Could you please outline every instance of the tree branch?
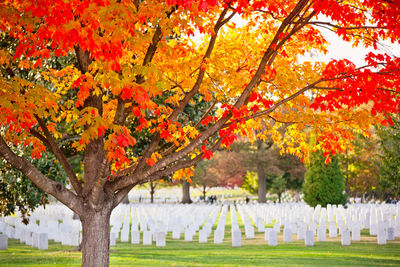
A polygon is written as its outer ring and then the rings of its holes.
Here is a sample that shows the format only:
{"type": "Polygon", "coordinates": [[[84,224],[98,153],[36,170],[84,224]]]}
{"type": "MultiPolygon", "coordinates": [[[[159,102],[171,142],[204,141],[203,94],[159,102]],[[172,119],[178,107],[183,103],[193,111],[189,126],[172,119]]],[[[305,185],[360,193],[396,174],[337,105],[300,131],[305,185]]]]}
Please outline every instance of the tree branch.
{"type": "Polygon", "coordinates": [[[34,131],[30,131],[43,142],[53,153],[62,166],[66,173],[75,191],[78,195],[78,196],[82,196],[82,188],[78,181],[78,180],[74,171],[72,167],[69,163],[65,155],[56,143],[53,137],[47,127],[46,124],[39,116],[35,115],[35,117],[45,136],[46,137],[39,137],[41,136],[38,132],[34,131]]]}
{"type": "Polygon", "coordinates": [[[64,186],[58,182],[52,180],[48,178],[35,168],[35,166],[27,160],[23,158],[16,155],[8,146],[4,140],[2,136],[0,136],[0,156],[2,157],[14,167],[19,170],[33,182],[37,186],[46,193],[47,193],[53,196],[79,215],[83,215],[83,206],[78,197],[64,186]]]}

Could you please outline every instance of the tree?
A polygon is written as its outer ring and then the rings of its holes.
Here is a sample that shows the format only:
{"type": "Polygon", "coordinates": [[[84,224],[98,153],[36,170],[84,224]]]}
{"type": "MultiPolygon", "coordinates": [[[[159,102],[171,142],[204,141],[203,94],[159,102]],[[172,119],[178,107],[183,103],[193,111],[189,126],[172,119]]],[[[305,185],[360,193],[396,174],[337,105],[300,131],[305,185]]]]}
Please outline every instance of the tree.
{"type": "Polygon", "coordinates": [[[286,181],[284,177],[282,176],[275,176],[272,182],[271,188],[271,192],[278,195],[278,200],[280,204],[281,202],[281,197],[283,192],[285,192],[286,188],[286,181]]]}
{"type": "Polygon", "coordinates": [[[210,175],[212,175],[217,182],[217,185],[223,187],[228,187],[232,188],[241,186],[243,180],[244,172],[243,158],[241,158],[241,155],[235,151],[218,151],[214,156],[209,169],[210,175]]]}
{"type": "Polygon", "coordinates": [[[251,171],[246,174],[242,187],[246,189],[251,193],[257,192],[259,197],[258,201],[261,203],[266,200],[266,192],[272,190],[274,194],[278,191],[282,194],[284,190],[300,190],[303,182],[305,170],[304,165],[297,157],[285,153],[281,155],[279,148],[270,143],[267,146],[261,145],[262,149],[260,149],[260,142],[256,142],[256,146],[248,145],[247,149],[241,150],[242,157],[247,158],[246,165],[251,170],[257,171],[257,173],[251,171]],[[275,179],[280,180],[275,182],[276,185],[282,185],[279,190],[273,190],[272,189],[275,179]],[[263,175],[262,180],[259,175],[263,175]],[[263,185],[263,189],[259,188],[263,185]],[[262,197],[264,198],[260,198],[260,192],[262,197]]]}
{"type": "Polygon", "coordinates": [[[145,1],[128,0],[53,0],[7,0],[0,3],[0,34],[12,38],[15,49],[8,47],[0,49],[1,78],[0,105],[0,155],[14,167],[18,169],[43,191],[52,195],[79,215],[83,227],[82,266],[109,266],[109,218],[112,211],[134,186],[174,174],[184,179],[193,175],[192,166],[203,158],[210,159],[217,148],[228,148],[239,134],[255,140],[259,136],[269,136],[289,153],[304,157],[318,149],[334,153],[342,151],[349,143],[354,129],[365,132],[372,123],[389,123],[384,115],[397,109],[399,90],[399,59],[376,51],[366,56],[367,66],[358,68],[347,59],[327,63],[301,61],[298,57],[309,52],[326,52],[326,41],[319,32],[318,27],[330,28],[344,39],[376,49],[379,40],[398,41],[400,33],[398,25],[400,9],[396,1],[376,1],[292,0],[245,1],[189,0],[145,1]],[[11,148],[23,144],[32,144],[32,156],[38,158],[46,150],[53,153],[67,174],[71,190],[41,173],[27,158],[18,156],[11,148]],[[68,149],[79,151],[83,164],[83,176],[77,175],[61,147],[63,137],[72,140],[68,149]],[[203,110],[199,120],[193,121],[185,111],[196,101],[209,103],[210,108],[203,110]],[[310,134],[316,135],[320,145],[309,149],[307,139],[310,134]],[[291,122],[288,135],[283,138],[279,132],[280,124],[291,122]],[[266,119],[277,121],[274,126],[265,127],[261,123],[266,119]],[[241,17],[245,26],[240,26],[231,21],[233,17],[241,17]],[[69,66],[56,65],[67,58],[73,59],[69,66]],[[194,43],[190,38],[196,33],[202,40],[194,43]],[[322,15],[329,17],[331,22],[318,21],[322,15]],[[311,131],[301,131],[307,126],[311,131]],[[25,71],[30,79],[23,77],[25,71]]]}
{"type": "Polygon", "coordinates": [[[365,136],[361,134],[355,134],[355,137],[352,143],[353,149],[346,151],[346,153],[339,156],[343,173],[345,176],[346,194],[354,196],[371,196],[376,195],[378,189],[379,163],[380,159],[379,158],[380,151],[379,150],[379,136],[375,133],[374,128],[371,128],[371,136],[365,136]]]}
{"type": "Polygon", "coordinates": [[[181,202],[185,204],[189,204],[193,202],[192,201],[190,197],[190,182],[184,179],[183,181],[182,179],[182,200],[181,202]]]}
{"type": "Polygon", "coordinates": [[[306,203],[313,207],[317,206],[318,204],[325,208],[329,204],[345,204],[347,198],[345,192],[344,177],[341,171],[338,159],[336,156],[331,156],[331,161],[327,164],[322,151],[318,152],[314,152],[311,157],[310,164],[308,165],[303,186],[304,200],[306,203]]]}
{"type": "Polygon", "coordinates": [[[208,190],[209,189],[218,185],[218,182],[214,172],[212,171],[215,170],[211,168],[211,163],[215,160],[213,159],[212,159],[208,161],[201,161],[195,166],[195,170],[194,175],[192,179],[193,184],[201,187],[204,200],[206,200],[206,194],[208,190]]]}
{"type": "Polygon", "coordinates": [[[244,179],[241,187],[249,192],[249,193],[254,194],[257,192],[258,192],[258,177],[257,173],[251,171],[247,171],[244,177],[244,179]]]}
{"type": "Polygon", "coordinates": [[[383,193],[383,197],[394,197],[399,198],[400,194],[400,146],[400,120],[398,115],[390,116],[394,122],[393,126],[387,127],[380,127],[377,132],[380,138],[380,162],[378,171],[379,175],[378,183],[379,183],[378,189],[383,193]]]}
{"type": "MultiPolygon", "coordinates": [[[[35,186],[29,179],[18,170],[12,167],[2,159],[0,159],[0,214],[7,216],[11,215],[18,210],[21,213],[24,223],[28,223],[30,221],[27,217],[37,206],[48,204],[48,195],[35,186]]],[[[33,165],[39,170],[47,175],[51,179],[64,184],[66,183],[66,176],[62,168],[57,163],[57,161],[53,155],[49,153],[44,153],[42,157],[38,160],[33,160],[33,165]]]]}

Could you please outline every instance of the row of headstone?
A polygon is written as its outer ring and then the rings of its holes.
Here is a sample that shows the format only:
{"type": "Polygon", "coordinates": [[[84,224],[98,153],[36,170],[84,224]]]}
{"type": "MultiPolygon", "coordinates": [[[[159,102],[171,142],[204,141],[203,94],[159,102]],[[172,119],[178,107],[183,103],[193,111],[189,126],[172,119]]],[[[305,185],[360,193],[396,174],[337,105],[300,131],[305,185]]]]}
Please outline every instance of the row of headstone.
{"type": "MultiPolygon", "coordinates": [[[[303,204],[287,203],[283,204],[213,205],[154,204],[120,205],[113,211],[110,220],[110,245],[114,246],[117,241],[148,245],[155,242],[157,246],[165,246],[166,235],[171,231],[173,239],[183,239],[187,242],[192,242],[197,235],[200,243],[208,242],[214,225],[217,224],[214,234],[214,243],[218,244],[222,243],[224,239],[227,214],[229,207],[231,219],[232,246],[241,246],[242,235],[239,220],[243,222],[245,238],[253,239],[256,231],[263,232],[266,241],[273,246],[283,227],[283,242],[292,242],[292,236],[296,235],[298,240],[303,240],[306,246],[314,246],[314,241],[323,242],[328,238],[340,238],[342,245],[349,245],[353,242],[361,241],[361,230],[368,229],[370,236],[376,236],[378,244],[384,244],[400,236],[400,206],[381,204],[377,205],[365,204],[354,204],[345,209],[343,206],[329,205],[325,208],[318,206],[313,208],[303,204]]],[[[48,205],[46,209],[39,209],[32,214],[29,225],[23,225],[18,217],[8,217],[0,218],[0,232],[8,238],[16,238],[26,244],[33,246],[39,246],[40,234],[47,235],[47,240],[52,239],[65,245],[78,246],[81,235],[81,226],[79,220],[73,220],[73,215],[70,211],[63,213],[66,209],[59,205],[48,205]]],[[[47,246],[41,245],[42,250],[47,246]]],[[[45,241],[45,235],[41,238],[45,241]]]]}
{"type": "MultiPolygon", "coordinates": [[[[314,237],[317,236],[317,241],[322,242],[326,241],[326,233],[329,232],[329,237],[333,238],[338,237],[338,230],[340,236],[342,245],[350,245],[351,241],[361,241],[361,230],[369,227],[371,235],[377,235],[377,244],[386,244],[387,240],[394,240],[396,237],[396,229],[400,227],[400,210],[399,206],[391,205],[353,205],[346,209],[342,206],[328,205],[327,209],[318,206],[314,209],[305,205],[292,204],[282,205],[254,204],[256,205],[238,205],[238,209],[243,221],[247,238],[252,238],[251,227],[253,221],[258,232],[263,232],[265,223],[270,225],[274,220],[273,231],[279,233],[281,224],[284,226],[283,241],[289,243],[292,239],[292,234],[297,234],[298,240],[304,240],[306,246],[312,246],[314,241],[314,237]],[[374,228],[372,234],[370,225],[374,228]]],[[[269,229],[265,236],[267,242],[269,235],[269,229]]]]}

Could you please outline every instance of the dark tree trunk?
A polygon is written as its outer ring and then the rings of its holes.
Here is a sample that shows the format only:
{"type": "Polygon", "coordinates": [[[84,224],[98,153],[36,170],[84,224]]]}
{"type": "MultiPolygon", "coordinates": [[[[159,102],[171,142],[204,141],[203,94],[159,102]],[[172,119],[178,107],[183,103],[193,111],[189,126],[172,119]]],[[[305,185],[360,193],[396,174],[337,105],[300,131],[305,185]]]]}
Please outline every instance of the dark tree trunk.
{"type": "MultiPolygon", "coordinates": [[[[257,164],[258,184],[258,202],[261,203],[265,203],[266,201],[266,177],[263,164],[261,163],[263,162],[258,162],[257,164]]],[[[260,152],[263,148],[263,141],[259,140],[258,142],[257,140],[257,151],[260,152]]]]}
{"type": "Polygon", "coordinates": [[[150,194],[151,200],[150,198],[151,203],[154,203],[154,199],[155,189],[156,186],[151,180],[150,185],[150,194]]]}
{"type": "Polygon", "coordinates": [[[110,221],[111,209],[104,209],[98,212],[91,211],[86,214],[81,221],[82,223],[83,239],[81,244],[82,248],[82,267],[105,267],[109,266],[109,255],[110,233],[110,221]]]}
{"type": "Polygon", "coordinates": [[[183,194],[182,197],[182,203],[192,203],[191,199],[190,198],[190,183],[185,180],[183,180],[182,185],[183,194]]]}
{"type": "Polygon", "coordinates": [[[207,185],[203,184],[203,192],[204,202],[206,199],[206,186],[207,185]]]}
{"type": "Polygon", "coordinates": [[[281,203],[281,199],[282,193],[278,193],[278,199],[279,203],[281,203]]]}

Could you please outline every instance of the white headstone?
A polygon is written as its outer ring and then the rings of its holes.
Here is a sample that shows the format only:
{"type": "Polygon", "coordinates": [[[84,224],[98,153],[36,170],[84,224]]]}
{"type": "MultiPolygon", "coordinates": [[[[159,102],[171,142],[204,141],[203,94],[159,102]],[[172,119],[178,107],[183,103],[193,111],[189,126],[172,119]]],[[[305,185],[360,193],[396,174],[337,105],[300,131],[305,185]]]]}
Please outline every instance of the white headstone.
{"type": "Polygon", "coordinates": [[[193,241],[193,235],[194,235],[193,231],[189,228],[185,228],[185,241],[191,241],[189,242],[193,241]]]}
{"type": "Polygon", "coordinates": [[[292,242],[292,232],[290,228],[286,227],[285,226],[283,233],[283,241],[286,242],[292,242]]]}
{"type": "Polygon", "coordinates": [[[304,225],[300,225],[298,228],[297,235],[297,239],[300,240],[304,240],[305,238],[305,233],[307,229],[306,228],[304,225]]]}
{"type": "Polygon", "coordinates": [[[134,244],[140,244],[140,232],[137,230],[132,229],[131,234],[131,243],[134,244]]]}
{"type": "Polygon", "coordinates": [[[39,236],[39,242],[38,246],[39,250],[47,250],[48,248],[48,234],[46,233],[40,233],[39,236]]]}
{"type": "Polygon", "coordinates": [[[277,232],[278,233],[280,233],[280,224],[279,223],[275,223],[273,226],[273,230],[277,232]]]}
{"type": "Polygon", "coordinates": [[[8,248],[8,236],[4,234],[0,234],[0,250],[7,250],[8,248]]]}
{"type": "Polygon", "coordinates": [[[117,233],[113,232],[110,232],[110,246],[116,246],[116,243],[117,233]]]}
{"type": "Polygon", "coordinates": [[[270,230],[269,232],[268,241],[268,245],[271,246],[277,246],[277,232],[273,230],[270,230]]]}
{"type": "Polygon", "coordinates": [[[305,234],[305,245],[308,246],[314,246],[314,234],[312,230],[307,230],[305,234]]]}
{"type": "MultiPolygon", "coordinates": [[[[21,243],[26,243],[26,237],[27,233],[26,235],[27,230],[23,229],[22,229],[19,235],[20,244],[21,243]]],[[[7,230],[6,234],[7,234],[9,238],[11,238],[9,234],[7,232],[9,232],[9,229],[13,227],[8,226],[10,227],[7,228],[7,230]]]]}
{"type": "Polygon", "coordinates": [[[32,246],[38,248],[39,246],[40,238],[40,234],[38,233],[33,233],[32,236],[32,246]]]}
{"type": "Polygon", "coordinates": [[[217,244],[221,244],[223,242],[224,236],[224,231],[219,229],[218,229],[214,231],[214,243],[217,244]]]}
{"type": "Polygon", "coordinates": [[[32,232],[28,230],[28,231],[25,232],[25,241],[26,245],[31,246],[33,245],[33,238],[32,234],[33,234],[32,232]]]}
{"type": "Polygon", "coordinates": [[[352,241],[359,241],[361,240],[360,229],[358,226],[353,226],[352,231],[352,241]]]}
{"type": "Polygon", "coordinates": [[[262,219],[263,218],[257,217],[256,220],[257,231],[260,232],[264,232],[265,227],[264,222],[262,219]]]}
{"type": "Polygon", "coordinates": [[[75,231],[77,230],[70,232],[70,245],[73,246],[79,246],[79,231],[75,231]]]}
{"type": "Polygon", "coordinates": [[[369,231],[371,236],[376,236],[378,232],[378,224],[376,223],[370,223],[370,226],[369,231]]]}
{"type": "Polygon", "coordinates": [[[252,225],[247,225],[249,226],[245,227],[245,232],[246,238],[252,238],[250,239],[254,238],[254,229],[252,225]]]}
{"type": "Polygon", "coordinates": [[[387,244],[387,235],[385,229],[382,228],[381,230],[380,228],[377,234],[377,242],[379,245],[383,245],[387,244]]]}
{"type": "Polygon", "coordinates": [[[121,234],[121,239],[120,237],[121,242],[128,242],[129,240],[129,229],[128,227],[124,227],[123,229],[122,227],[121,234]]]}
{"type": "Polygon", "coordinates": [[[341,240],[342,247],[343,246],[347,246],[351,244],[350,235],[350,231],[346,229],[342,231],[341,240]]]}
{"type": "Polygon", "coordinates": [[[337,228],[335,224],[334,223],[330,224],[332,223],[329,223],[329,237],[333,238],[336,237],[337,237],[337,228]]]}
{"type": "Polygon", "coordinates": [[[388,227],[387,230],[387,240],[393,241],[394,239],[395,241],[395,228],[393,227],[388,227]]]}
{"type": "Polygon", "coordinates": [[[15,238],[15,229],[14,227],[8,226],[6,230],[6,234],[8,237],[9,238],[15,238]]]}
{"type": "Polygon", "coordinates": [[[240,230],[234,230],[232,233],[232,246],[235,247],[240,247],[241,245],[241,234],[240,230]]]}
{"type": "Polygon", "coordinates": [[[326,240],[326,229],[322,227],[323,228],[318,228],[317,233],[317,240],[320,242],[325,242],[326,240]]]}
{"type": "Polygon", "coordinates": [[[207,243],[208,234],[206,229],[203,229],[199,231],[199,243],[207,243]]]}
{"type": "Polygon", "coordinates": [[[264,237],[265,241],[268,241],[269,237],[269,232],[272,231],[272,228],[265,228],[264,231],[264,237]]]}
{"type": "Polygon", "coordinates": [[[172,238],[175,239],[180,239],[180,235],[181,233],[179,228],[177,227],[176,226],[173,230],[172,234],[172,238]]]}
{"type": "Polygon", "coordinates": [[[152,243],[152,235],[151,231],[147,230],[146,229],[143,233],[143,245],[151,245],[152,243]]]}
{"type": "Polygon", "coordinates": [[[156,240],[156,246],[159,247],[165,247],[166,243],[166,233],[162,231],[161,231],[157,233],[156,240]]]}
{"type": "MultiPolygon", "coordinates": [[[[17,239],[21,239],[22,229],[21,227],[16,227],[15,229],[15,233],[14,238],[17,239]]],[[[3,227],[4,231],[1,231],[1,228],[0,231],[3,233],[5,233],[7,226],[5,223],[3,227]]]]}

